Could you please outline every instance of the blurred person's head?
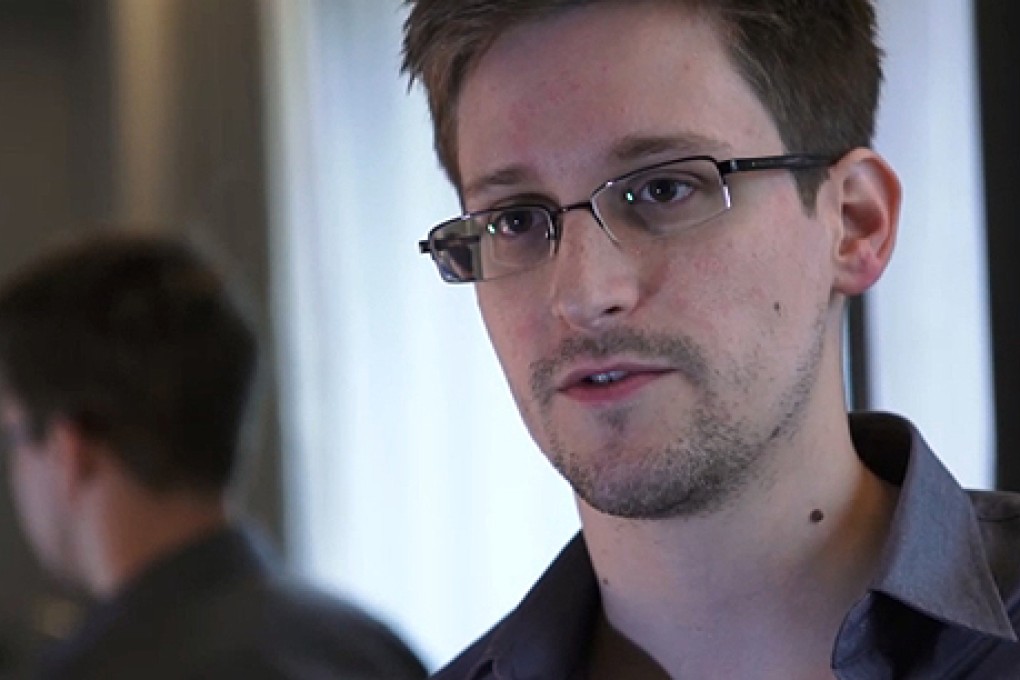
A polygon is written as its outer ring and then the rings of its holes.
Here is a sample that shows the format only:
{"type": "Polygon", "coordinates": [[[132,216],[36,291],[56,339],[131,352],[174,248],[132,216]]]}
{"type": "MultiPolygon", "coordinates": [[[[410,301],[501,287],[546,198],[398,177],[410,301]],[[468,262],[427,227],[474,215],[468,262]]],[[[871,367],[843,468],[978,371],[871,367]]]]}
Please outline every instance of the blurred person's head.
{"type": "Polygon", "coordinates": [[[0,425],[7,443],[13,497],[26,534],[43,565],[57,574],[101,592],[94,572],[100,569],[95,544],[133,520],[116,514],[137,506],[139,523],[155,508],[167,510],[138,544],[181,538],[194,527],[215,524],[225,517],[225,497],[238,465],[239,450],[249,417],[258,364],[257,333],[222,276],[189,245],[169,237],[117,231],[95,232],[53,250],[16,273],[0,287],[0,425]]]}

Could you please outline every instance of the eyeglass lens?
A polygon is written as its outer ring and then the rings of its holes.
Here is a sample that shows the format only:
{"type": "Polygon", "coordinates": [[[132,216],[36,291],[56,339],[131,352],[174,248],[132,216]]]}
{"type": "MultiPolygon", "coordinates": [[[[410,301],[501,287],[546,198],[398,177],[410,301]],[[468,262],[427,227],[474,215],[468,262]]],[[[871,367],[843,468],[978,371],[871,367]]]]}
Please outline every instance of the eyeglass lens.
{"type": "MultiPolygon", "coordinates": [[[[715,161],[708,159],[687,159],[643,169],[608,182],[595,191],[591,198],[593,210],[601,226],[614,241],[625,244],[666,237],[702,223],[725,211],[728,206],[726,192],[715,161]]],[[[472,281],[489,280],[530,269],[550,258],[554,251],[557,233],[554,221],[561,218],[562,209],[535,205],[482,211],[443,223],[432,232],[429,242],[444,279],[451,281],[472,281]]]]}

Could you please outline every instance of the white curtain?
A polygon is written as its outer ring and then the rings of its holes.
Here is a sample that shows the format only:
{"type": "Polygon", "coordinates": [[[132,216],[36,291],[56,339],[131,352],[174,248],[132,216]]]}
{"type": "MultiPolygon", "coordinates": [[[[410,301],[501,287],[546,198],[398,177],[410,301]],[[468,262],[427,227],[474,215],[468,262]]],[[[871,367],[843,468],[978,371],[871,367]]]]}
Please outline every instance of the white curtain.
{"type": "Polygon", "coordinates": [[[900,173],[905,188],[899,240],[893,262],[871,297],[872,382],[878,407],[905,413],[918,424],[929,443],[964,485],[987,488],[994,480],[994,417],[987,284],[987,265],[973,0],[882,0],[879,4],[883,44],[887,52],[886,82],[876,145],[900,173]]]}
{"type": "MultiPolygon", "coordinates": [[[[511,608],[578,525],[570,494],[524,432],[477,315],[471,288],[444,285],[415,246],[430,225],[457,212],[456,198],[435,164],[426,109],[420,90],[409,93],[398,74],[401,10],[399,0],[263,0],[269,62],[278,353],[283,394],[292,551],[300,568],[314,579],[355,597],[401,630],[433,665],[441,664],[511,608]]],[[[878,145],[901,172],[907,197],[897,258],[873,297],[871,323],[878,404],[914,417],[956,473],[970,485],[987,485],[991,468],[990,401],[982,228],[970,9],[966,0],[885,0],[880,4],[888,74],[878,145]]]]}

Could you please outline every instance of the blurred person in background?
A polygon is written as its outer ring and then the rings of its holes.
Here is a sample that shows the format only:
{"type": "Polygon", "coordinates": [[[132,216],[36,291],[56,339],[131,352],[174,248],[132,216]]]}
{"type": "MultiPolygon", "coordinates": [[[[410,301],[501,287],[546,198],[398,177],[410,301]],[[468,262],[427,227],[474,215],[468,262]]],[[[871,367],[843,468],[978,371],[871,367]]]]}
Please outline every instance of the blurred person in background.
{"type": "Polygon", "coordinates": [[[95,232],[52,250],[0,286],[0,425],[15,506],[23,529],[41,564],[58,579],[88,592],[97,602],[74,633],[42,660],[40,678],[267,678],[413,679],[427,674],[417,658],[390,630],[355,607],[290,580],[275,567],[262,539],[232,509],[233,486],[257,406],[261,354],[255,325],[231,284],[189,245],[173,238],[118,231],[95,232]]]}

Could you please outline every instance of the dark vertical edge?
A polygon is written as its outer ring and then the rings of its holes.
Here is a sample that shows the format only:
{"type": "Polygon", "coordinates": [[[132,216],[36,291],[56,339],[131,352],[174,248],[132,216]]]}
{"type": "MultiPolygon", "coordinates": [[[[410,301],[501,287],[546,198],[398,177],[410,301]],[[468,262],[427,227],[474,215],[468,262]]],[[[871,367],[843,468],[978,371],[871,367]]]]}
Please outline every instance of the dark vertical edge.
{"type": "Polygon", "coordinates": [[[1020,27],[1020,3],[997,0],[977,0],[975,4],[980,85],[984,167],[993,370],[994,374],[996,439],[996,486],[1020,492],[1020,360],[1016,357],[1020,344],[1020,268],[1016,265],[1020,252],[1020,177],[1020,81],[1016,68],[1020,61],[1020,43],[1015,39],[1020,27]]]}
{"type": "Polygon", "coordinates": [[[867,347],[866,301],[864,294],[849,298],[847,305],[847,334],[849,374],[849,393],[850,405],[853,410],[869,410],[872,406],[871,387],[869,375],[870,368],[867,347]]]}

